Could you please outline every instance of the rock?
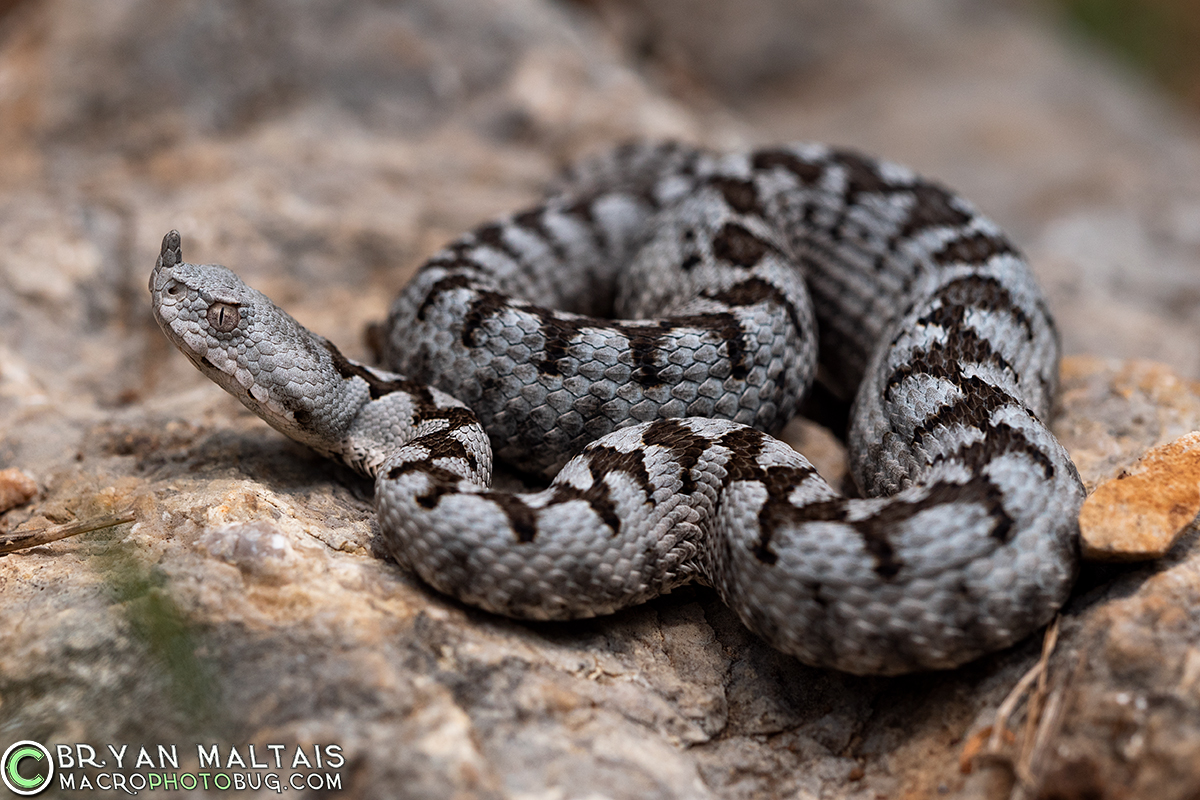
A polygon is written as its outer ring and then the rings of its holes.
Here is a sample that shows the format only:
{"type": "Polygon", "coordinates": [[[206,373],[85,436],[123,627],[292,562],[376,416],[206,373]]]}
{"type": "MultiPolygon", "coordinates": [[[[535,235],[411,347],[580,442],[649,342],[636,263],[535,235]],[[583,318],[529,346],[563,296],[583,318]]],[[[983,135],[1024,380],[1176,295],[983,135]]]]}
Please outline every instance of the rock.
{"type": "Polygon", "coordinates": [[[38,488],[35,481],[19,469],[13,468],[0,470],[0,514],[16,507],[25,504],[37,494],[38,488]]]}
{"type": "Polygon", "coordinates": [[[1060,404],[1064,412],[1054,426],[1055,433],[1071,453],[1087,488],[1093,491],[1101,482],[1115,478],[1152,447],[1166,444],[1195,430],[1196,420],[1200,419],[1200,383],[1186,378],[1162,363],[1142,360],[1124,361],[1087,356],[1065,358],[1062,365],[1060,404]]]}
{"type": "MultiPolygon", "coordinates": [[[[150,316],[144,285],[164,231],[180,228],[195,259],[227,263],[354,357],[367,355],[359,336],[421,260],[462,230],[530,202],[563,162],[628,137],[674,137],[721,147],[799,138],[836,140],[906,162],[960,189],[1027,245],[1070,352],[1101,355],[1066,360],[1058,431],[1090,488],[1114,476],[1148,449],[1200,428],[1197,200],[1200,194],[1200,144],[1164,105],[996,2],[753,2],[765,21],[712,2],[562,4],[548,0],[452,0],[199,3],[188,0],[45,0],[15,6],[0,24],[0,462],[38,475],[41,494],[6,517],[23,528],[50,527],[134,509],[138,522],[17,552],[0,559],[0,747],[24,737],[51,744],[178,744],[182,771],[198,769],[198,742],[234,749],[341,747],[340,797],[1008,797],[1014,763],[1043,797],[1192,796],[1199,792],[1197,554],[1188,538],[1150,566],[1087,568],[1064,616],[1044,691],[1062,713],[1045,716],[1026,765],[1020,728],[1011,747],[964,776],[958,759],[1040,652],[1036,638],[952,672],[887,679],[858,678],[806,668],[763,645],[709,591],[697,586],[611,617],[568,624],[523,624],[488,615],[444,599],[380,554],[367,483],[268,430],[170,348],[150,316]]],[[[798,423],[794,440],[820,449],[823,470],[845,469],[835,437],[798,423]]]]}
{"type": "Polygon", "coordinates": [[[1120,575],[1080,596],[1070,608],[1064,630],[1067,642],[1055,656],[1051,686],[1061,712],[1048,722],[1033,759],[1039,788],[1046,797],[1155,797],[1171,799],[1193,797],[1200,783],[1200,665],[1196,608],[1200,600],[1200,566],[1193,535],[1190,546],[1174,548],[1162,561],[1120,575]]]}
{"type": "Polygon", "coordinates": [[[1147,560],[1163,556],[1187,529],[1200,511],[1200,432],[1193,432],[1170,443],[1151,449],[1134,466],[1117,477],[1100,485],[1087,499],[1080,512],[1081,539],[1084,557],[1096,560],[1121,561],[1147,560]]]}

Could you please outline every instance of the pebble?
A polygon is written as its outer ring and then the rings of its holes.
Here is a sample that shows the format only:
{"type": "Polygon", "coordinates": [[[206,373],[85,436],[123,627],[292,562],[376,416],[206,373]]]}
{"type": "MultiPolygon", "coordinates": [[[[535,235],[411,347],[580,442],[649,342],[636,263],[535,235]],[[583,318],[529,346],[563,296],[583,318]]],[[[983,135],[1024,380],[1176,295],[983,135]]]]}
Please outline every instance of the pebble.
{"type": "Polygon", "coordinates": [[[1185,435],[1168,444],[1152,448],[1132,467],[1115,478],[1102,484],[1087,498],[1080,512],[1080,525],[1083,554],[1086,559],[1104,561],[1138,561],[1162,557],[1190,526],[1200,511],[1200,430],[1185,435]]]}
{"type": "Polygon", "coordinates": [[[37,494],[38,488],[35,481],[19,469],[13,468],[0,470],[0,514],[12,508],[22,505],[31,499],[37,494]]]}

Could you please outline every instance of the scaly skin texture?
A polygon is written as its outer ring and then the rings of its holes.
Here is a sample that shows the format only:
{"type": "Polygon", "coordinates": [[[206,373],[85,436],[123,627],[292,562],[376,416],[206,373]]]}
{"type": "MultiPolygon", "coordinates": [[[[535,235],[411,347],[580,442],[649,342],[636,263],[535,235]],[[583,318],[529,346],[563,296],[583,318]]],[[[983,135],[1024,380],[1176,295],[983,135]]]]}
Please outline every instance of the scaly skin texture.
{"type": "Polygon", "coordinates": [[[713,585],[748,626],[780,649],[812,664],[864,674],[951,667],[1012,643],[1046,622],[1066,598],[1075,574],[1081,485],[1073,463],[1043,423],[1055,391],[1059,343],[1052,322],[1025,262],[997,228],[962,199],[898,166],[818,145],[795,145],[719,157],[677,145],[626,146],[575,168],[543,204],[467,233],[430,259],[394,304],[386,327],[385,370],[352,362],[221,266],[183,264],[178,233],[168,233],[150,283],[155,315],[166,334],[201,370],[282,432],[375,477],[381,529],[392,553],[438,590],[497,613],[532,619],[568,619],[609,613],[695,580],[713,585]],[[865,498],[841,497],[800,454],[769,436],[788,420],[817,370],[819,333],[821,381],[835,394],[854,398],[848,437],[853,474],[865,498]],[[500,456],[525,470],[558,475],[544,492],[515,495],[489,491],[490,438],[500,456]]]}

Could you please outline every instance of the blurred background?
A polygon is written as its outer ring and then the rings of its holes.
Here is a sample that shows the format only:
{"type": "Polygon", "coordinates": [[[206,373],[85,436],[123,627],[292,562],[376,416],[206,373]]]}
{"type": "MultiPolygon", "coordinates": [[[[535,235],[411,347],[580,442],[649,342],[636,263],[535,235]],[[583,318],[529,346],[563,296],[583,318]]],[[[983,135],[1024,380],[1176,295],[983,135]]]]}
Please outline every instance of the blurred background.
{"type": "MultiPolygon", "coordinates": [[[[0,228],[0,244],[10,258],[5,278],[17,296],[46,295],[48,284],[26,280],[25,256],[43,264],[48,247],[29,198],[74,195],[93,233],[69,224],[56,248],[73,248],[117,279],[86,294],[94,320],[141,301],[127,291],[167,227],[182,227],[185,243],[214,260],[241,261],[287,296],[297,276],[332,288],[333,301],[316,310],[332,334],[358,341],[347,320],[382,315],[385,304],[337,294],[346,281],[368,285],[374,298],[391,296],[423,258],[461,230],[537,197],[543,184],[570,160],[628,138],[680,138],[721,149],[797,139],[832,141],[908,164],[972,198],[1025,248],[1059,316],[1067,352],[1156,359],[1200,378],[1200,43],[1200,5],[1182,0],[871,0],[428,0],[288,3],[283,0],[113,0],[100,6],[77,0],[9,0],[0,7],[0,184],[26,194],[0,228]]],[[[73,349],[65,338],[50,345],[29,317],[25,353],[63,353],[52,381],[73,374],[73,349]]]]}
{"type": "Polygon", "coordinates": [[[1200,109],[1200,5],[1188,0],[1049,0],[1045,8],[1057,22],[1082,39],[1086,39],[1114,54],[1132,69],[1152,77],[1194,111],[1200,109]]]}

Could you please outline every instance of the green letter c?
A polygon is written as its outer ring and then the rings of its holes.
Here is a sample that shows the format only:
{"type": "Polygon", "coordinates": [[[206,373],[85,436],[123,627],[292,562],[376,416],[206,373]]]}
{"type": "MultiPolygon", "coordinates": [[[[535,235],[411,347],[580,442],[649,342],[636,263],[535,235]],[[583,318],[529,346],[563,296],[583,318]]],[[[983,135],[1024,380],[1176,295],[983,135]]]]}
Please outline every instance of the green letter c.
{"type": "Polygon", "coordinates": [[[35,788],[43,782],[45,776],[39,775],[32,778],[25,778],[18,773],[18,763],[29,756],[39,761],[43,760],[43,753],[35,747],[23,747],[12,754],[7,765],[8,776],[17,785],[25,789],[35,788]]]}

